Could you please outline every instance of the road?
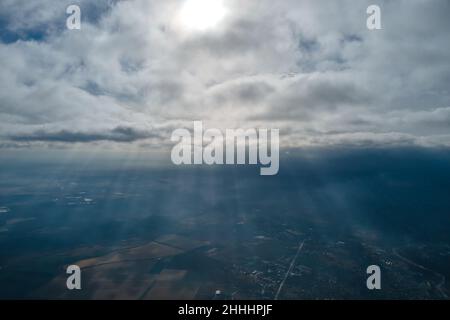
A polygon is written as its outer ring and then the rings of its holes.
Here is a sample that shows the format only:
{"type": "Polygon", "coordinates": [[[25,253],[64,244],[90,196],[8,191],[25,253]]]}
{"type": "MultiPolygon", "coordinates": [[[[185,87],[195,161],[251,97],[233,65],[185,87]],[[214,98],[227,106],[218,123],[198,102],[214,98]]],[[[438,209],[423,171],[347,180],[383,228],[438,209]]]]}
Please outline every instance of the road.
{"type": "Polygon", "coordinates": [[[399,258],[405,262],[424,271],[428,272],[433,274],[440,279],[439,283],[435,286],[436,290],[441,294],[444,299],[448,299],[449,297],[448,296],[443,289],[446,280],[445,276],[437,272],[417,263],[403,256],[399,253],[397,248],[393,248],[393,253],[399,258]]]}
{"type": "Polygon", "coordinates": [[[280,285],[274,298],[274,300],[278,300],[279,295],[283,287],[285,282],[292,270],[295,265],[296,260],[299,254],[303,247],[305,240],[303,240],[299,245],[299,246],[295,255],[292,260],[290,265],[280,285]]]}

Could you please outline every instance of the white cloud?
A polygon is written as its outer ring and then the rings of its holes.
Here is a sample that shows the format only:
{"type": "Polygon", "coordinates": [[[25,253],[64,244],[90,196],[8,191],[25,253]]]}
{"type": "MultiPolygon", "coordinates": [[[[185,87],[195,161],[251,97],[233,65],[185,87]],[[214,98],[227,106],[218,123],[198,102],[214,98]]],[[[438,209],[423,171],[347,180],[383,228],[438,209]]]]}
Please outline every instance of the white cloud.
{"type": "Polygon", "coordinates": [[[195,120],[202,120],[212,127],[280,127],[284,146],[350,144],[363,145],[386,144],[447,145],[446,137],[449,132],[450,63],[448,59],[450,23],[446,13],[450,12],[448,1],[381,1],[383,31],[367,31],[365,21],[368,2],[336,1],[225,1],[228,13],[218,25],[205,31],[183,30],[173,20],[181,6],[181,1],[98,1],[96,7],[86,1],[79,1],[85,19],[80,31],[65,30],[65,2],[44,1],[5,1],[0,6],[1,12],[0,27],[4,30],[0,47],[2,70],[0,74],[0,138],[6,146],[10,141],[61,143],[111,141],[134,144],[141,140],[158,145],[169,143],[170,129],[195,120]],[[16,39],[6,42],[5,35],[16,39]]]}

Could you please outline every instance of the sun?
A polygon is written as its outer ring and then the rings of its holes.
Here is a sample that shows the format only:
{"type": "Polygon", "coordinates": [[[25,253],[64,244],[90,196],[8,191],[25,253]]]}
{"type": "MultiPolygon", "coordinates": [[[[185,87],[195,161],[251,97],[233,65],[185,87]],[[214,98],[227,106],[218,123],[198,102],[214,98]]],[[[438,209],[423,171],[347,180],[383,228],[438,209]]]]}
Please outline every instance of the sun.
{"type": "Polygon", "coordinates": [[[214,28],[225,16],[227,12],[222,0],[186,0],[182,6],[179,13],[179,21],[184,29],[198,31],[205,31],[209,29],[214,28]]]}

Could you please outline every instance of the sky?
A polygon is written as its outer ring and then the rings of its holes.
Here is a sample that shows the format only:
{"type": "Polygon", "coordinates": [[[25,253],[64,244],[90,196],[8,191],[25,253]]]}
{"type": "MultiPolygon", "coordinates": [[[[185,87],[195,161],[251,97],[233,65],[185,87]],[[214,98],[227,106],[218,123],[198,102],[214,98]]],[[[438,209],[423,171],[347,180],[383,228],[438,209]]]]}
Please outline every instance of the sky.
{"type": "Polygon", "coordinates": [[[367,1],[233,0],[215,0],[216,5],[188,4],[183,0],[152,1],[148,0],[59,0],[1,0],[0,5],[0,149],[35,148],[106,148],[124,150],[165,148],[171,145],[170,136],[175,128],[192,127],[193,120],[201,120],[209,128],[279,128],[281,148],[312,146],[405,146],[450,147],[450,2],[446,0],[375,0],[367,1]],[[81,30],[68,30],[66,8],[71,4],[80,5],[82,17],[81,30]],[[380,5],[382,30],[367,30],[367,7],[372,4],[380,5]]]}

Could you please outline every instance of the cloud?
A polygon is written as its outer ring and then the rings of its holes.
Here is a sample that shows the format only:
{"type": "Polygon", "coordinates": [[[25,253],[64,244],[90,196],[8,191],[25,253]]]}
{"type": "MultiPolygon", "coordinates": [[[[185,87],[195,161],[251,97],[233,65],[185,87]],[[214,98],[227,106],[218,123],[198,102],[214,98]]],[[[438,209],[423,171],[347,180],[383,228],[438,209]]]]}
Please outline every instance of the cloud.
{"type": "Polygon", "coordinates": [[[203,120],[207,125],[221,128],[252,127],[280,127],[284,146],[350,144],[447,145],[445,138],[450,132],[448,124],[450,103],[449,19],[450,5],[448,1],[381,1],[383,31],[369,31],[366,27],[366,11],[369,1],[281,1],[226,1],[230,13],[214,29],[198,32],[180,29],[176,19],[180,1],[92,1],[19,1],[5,0],[0,3],[0,59],[3,63],[0,75],[0,142],[3,147],[19,143],[83,143],[87,145],[100,141],[133,145],[164,144],[170,140],[170,128],[190,126],[192,120],[203,120]],[[82,29],[75,31],[65,30],[65,7],[70,3],[79,3],[82,10],[82,29]]]}
{"type": "Polygon", "coordinates": [[[72,143],[81,142],[81,143],[102,141],[125,142],[132,142],[145,139],[154,138],[161,138],[158,134],[154,133],[141,131],[130,127],[117,127],[107,132],[92,133],[86,132],[80,132],[65,130],[51,132],[40,130],[34,132],[28,135],[24,134],[24,135],[11,136],[10,139],[17,142],[32,142],[36,141],[43,142],[63,142],[72,143]]]}

